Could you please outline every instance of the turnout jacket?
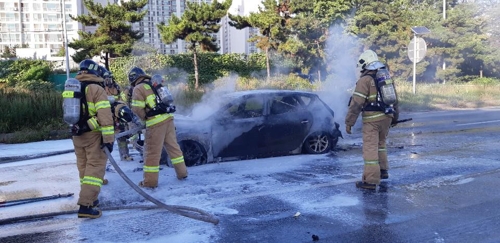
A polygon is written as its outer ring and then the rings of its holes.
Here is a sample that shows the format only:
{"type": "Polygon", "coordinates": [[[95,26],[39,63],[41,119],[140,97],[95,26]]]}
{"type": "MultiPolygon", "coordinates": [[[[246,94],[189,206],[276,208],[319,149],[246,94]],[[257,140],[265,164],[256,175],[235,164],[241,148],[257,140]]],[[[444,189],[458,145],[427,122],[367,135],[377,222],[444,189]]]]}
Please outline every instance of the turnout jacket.
{"type": "Polygon", "coordinates": [[[131,107],[133,112],[142,120],[146,120],[146,127],[152,126],[162,122],[168,119],[172,119],[174,115],[166,113],[153,116],[150,117],[146,114],[157,105],[156,96],[152,86],[142,81],[149,81],[149,76],[144,76],[146,77],[141,77],[135,82],[136,84],[132,92],[132,96],[131,107]]]}
{"type": "Polygon", "coordinates": [[[350,101],[349,104],[348,112],[345,119],[345,124],[348,126],[354,126],[355,123],[360,113],[362,112],[362,119],[363,123],[368,122],[373,122],[383,120],[387,118],[387,117],[391,117],[394,123],[398,118],[399,114],[399,110],[397,104],[394,105],[394,110],[395,110],[393,114],[386,114],[382,111],[363,111],[364,108],[371,103],[377,103],[377,89],[375,81],[371,75],[375,75],[377,71],[375,70],[364,70],[361,75],[360,79],[357,81],[356,86],[350,101]]]}
{"type": "MultiPolygon", "coordinates": [[[[100,131],[102,134],[104,143],[110,143],[114,142],[114,125],[113,118],[111,110],[111,106],[108,100],[107,94],[103,87],[96,84],[91,83],[86,86],[85,90],[86,104],[85,104],[88,108],[89,116],[90,118],[86,121],[92,131],[100,131]]],[[[103,82],[104,80],[100,77],[90,74],[85,73],[81,74],[78,74],[75,78],[79,80],[82,84],[86,82],[103,82]]]]}

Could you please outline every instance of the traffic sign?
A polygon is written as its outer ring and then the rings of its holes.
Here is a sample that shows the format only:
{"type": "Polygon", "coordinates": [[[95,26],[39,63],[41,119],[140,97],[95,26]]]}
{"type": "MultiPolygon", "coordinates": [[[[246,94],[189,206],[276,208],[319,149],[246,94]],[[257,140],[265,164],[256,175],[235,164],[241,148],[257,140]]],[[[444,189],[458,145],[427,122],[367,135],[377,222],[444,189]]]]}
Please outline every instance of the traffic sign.
{"type": "Polygon", "coordinates": [[[427,46],[425,40],[422,38],[415,36],[410,42],[408,46],[408,56],[413,63],[415,55],[414,50],[416,50],[416,63],[422,61],[426,54],[427,48],[427,46]],[[415,38],[416,40],[416,46],[415,43],[415,38]]]}

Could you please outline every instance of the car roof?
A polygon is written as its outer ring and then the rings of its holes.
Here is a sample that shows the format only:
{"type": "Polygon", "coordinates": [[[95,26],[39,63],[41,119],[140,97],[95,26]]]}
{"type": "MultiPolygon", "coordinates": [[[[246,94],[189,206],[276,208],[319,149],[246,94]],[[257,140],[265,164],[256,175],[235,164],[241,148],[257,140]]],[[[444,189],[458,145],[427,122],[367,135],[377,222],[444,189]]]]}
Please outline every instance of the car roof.
{"type": "Polygon", "coordinates": [[[313,95],[317,96],[314,93],[306,91],[286,90],[281,90],[261,89],[263,90],[258,90],[238,91],[230,93],[223,95],[226,97],[233,98],[237,98],[249,95],[269,95],[290,94],[302,94],[313,95]]]}

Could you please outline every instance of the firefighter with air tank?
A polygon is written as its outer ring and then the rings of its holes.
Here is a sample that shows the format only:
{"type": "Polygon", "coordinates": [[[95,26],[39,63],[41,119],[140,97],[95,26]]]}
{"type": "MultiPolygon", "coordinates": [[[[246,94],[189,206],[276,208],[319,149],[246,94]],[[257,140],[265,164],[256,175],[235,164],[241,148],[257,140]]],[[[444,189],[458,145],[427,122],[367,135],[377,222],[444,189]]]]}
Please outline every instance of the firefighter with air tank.
{"type": "Polygon", "coordinates": [[[105,146],[110,152],[113,150],[114,136],[113,118],[110,103],[103,84],[105,82],[99,74],[99,65],[90,59],[82,61],[79,65],[79,71],[76,77],[67,80],[65,84],[65,89],[63,93],[63,105],[64,121],[71,126],[72,139],[75,151],[81,187],[77,204],[79,205],[78,218],[97,218],[101,216],[101,211],[98,207],[99,203],[98,196],[103,185],[107,159],[106,153],[102,150],[105,146]]]}
{"type": "Polygon", "coordinates": [[[168,154],[171,159],[177,178],[180,180],[187,178],[188,174],[183,155],[181,150],[177,141],[174,122],[172,113],[175,112],[175,106],[171,105],[172,97],[168,89],[159,82],[153,82],[152,78],[145,73],[141,68],[135,67],[129,71],[128,76],[130,84],[133,88],[132,94],[131,105],[132,110],[141,120],[145,121],[146,126],[143,170],[144,172],[144,179],[138,185],[148,188],[154,188],[158,186],[159,163],[163,146],[165,146],[168,154]]]}
{"type": "Polygon", "coordinates": [[[397,96],[394,84],[385,65],[379,61],[377,54],[371,50],[367,50],[362,53],[358,59],[358,67],[361,68],[361,76],[357,82],[355,89],[349,103],[348,113],[345,119],[346,129],[347,134],[351,134],[351,129],[354,125],[360,113],[362,113],[362,122],[363,144],[362,148],[364,163],[364,169],[361,181],[356,182],[356,187],[361,189],[374,190],[380,183],[381,179],[388,179],[388,161],[386,144],[386,140],[391,124],[394,125],[398,122],[399,110],[397,103],[397,96]]]}

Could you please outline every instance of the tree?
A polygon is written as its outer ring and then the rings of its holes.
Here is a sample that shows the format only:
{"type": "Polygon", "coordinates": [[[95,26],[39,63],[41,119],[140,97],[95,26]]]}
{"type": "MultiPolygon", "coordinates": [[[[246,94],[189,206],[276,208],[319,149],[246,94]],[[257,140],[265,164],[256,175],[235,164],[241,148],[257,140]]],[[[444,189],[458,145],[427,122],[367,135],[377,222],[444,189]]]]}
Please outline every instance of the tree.
{"type": "Polygon", "coordinates": [[[333,23],[343,19],[345,15],[352,7],[351,1],[340,1],[318,0],[303,2],[305,1],[292,1],[290,4],[288,0],[281,3],[285,12],[288,33],[295,38],[288,38],[280,47],[280,51],[289,56],[296,59],[296,63],[301,63],[311,74],[311,70],[316,68],[318,80],[321,80],[321,72],[322,68],[326,63],[326,54],[325,50],[327,41],[329,37],[329,29],[333,23]]]}
{"type": "Polygon", "coordinates": [[[138,31],[132,30],[131,24],[142,20],[147,11],[140,11],[148,2],[148,0],[120,0],[120,3],[114,3],[104,6],[98,3],[94,3],[93,0],[83,0],[85,7],[89,10],[89,14],[70,17],[86,26],[98,26],[94,33],[79,31],[80,40],[73,40],[68,46],[78,51],[76,55],[72,56],[75,61],[82,61],[76,59],[87,58],[94,56],[99,56],[104,53],[105,66],[109,70],[109,58],[119,56],[125,56],[131,53],[134,42],[142,38],[143,34],[138,31]]]}
{"type": "Polygon", "coordinates": [[[232,3],[232,0],[227,0],[222,3],[213,0],[212,4],[200,3],[202,4],[186,2],[187,7],[184,13],[180,18],[174,15],[170,19],[167,24],[161,23],[157,26],[159,30],[162,40],[165,44],[170,44],[178,40],[184,40],[188,44],[188,48],[193,54],[193,60],[195,76],[195,81],[194,88],[197,89],[199,85],[199,79],[197,58],[198,46],[201,51],[209,51],[213,52],[218,51],[219,47],[215,42],[216,40],[213,35],[219,32],[221,19],[226,15],[228,10],[232,3]]]}
{"type": "Polygon", "coordinates": [[[12,58],[16,57],[15,50],[14,48],[10,48],[9,46],[4,46],[4,49],[0,57],[5,58],[12,58]]]}
{"type": "Polygon", "coordinates": [[[284,27],[286,22],[282,7],[276,0],[263,0],[258,12],[253,12],[248,16],[240,16],[228,14],[230,21],[230,25],[238,29],[242,29],[250,27],[259,29],[260,35],[253,36],[248,40],[251,42],[255,42],[257,47],[265,51],[267,71],[267,78],[270,79],[270,50],[278,50],[280,44],[286,40],[286,35],[284,27]],[[281,12],[283,16],[279,16],[281,12]]]}

